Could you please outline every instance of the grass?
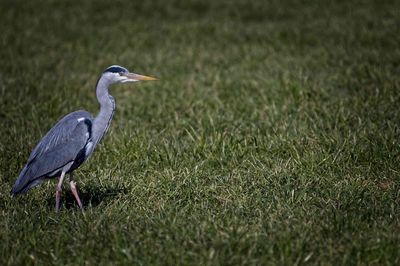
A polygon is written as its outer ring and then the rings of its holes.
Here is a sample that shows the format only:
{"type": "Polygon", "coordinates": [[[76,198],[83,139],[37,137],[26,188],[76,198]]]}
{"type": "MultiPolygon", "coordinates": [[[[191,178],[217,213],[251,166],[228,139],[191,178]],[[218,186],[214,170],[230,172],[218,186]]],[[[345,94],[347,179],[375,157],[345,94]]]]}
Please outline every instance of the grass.
{"type": "Polygon", "coordinates": [[[399,127],[400,73],[400,5],[398,1],[198,1],[53,1],[4,1],[0,1],[0,122],[0,243],[0,265],[154,265],[260,265],[340,264],[351,265],[400,265],[399,127]],[[10,199],[9,191],[36,142],[58,119],[69,112],[84,108],[95,114],[99,109],[93,93],[98,73],[111,64],[119,64],[140,73],[159,77],[161,81],[114,87],[111,91],[117,102],[117,112],[110,130],[92,158],[75,173],[86,210],[85,217],[78,209],[66,184],[64,194],[61,214],[54,214],[54,181],[46,183],[21,197],[10,199]]]}

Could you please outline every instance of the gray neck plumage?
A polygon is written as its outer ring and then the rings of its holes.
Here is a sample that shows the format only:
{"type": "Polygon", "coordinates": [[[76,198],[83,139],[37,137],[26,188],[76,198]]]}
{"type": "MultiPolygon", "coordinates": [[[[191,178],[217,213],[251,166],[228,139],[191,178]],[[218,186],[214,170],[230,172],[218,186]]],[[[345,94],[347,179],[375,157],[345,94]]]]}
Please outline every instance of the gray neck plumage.
{"type": "Polygon", "coordinates": [[[111,84],[110,80],[103,76],[99,80],[97,84],[96,93],[97,99],[100,104],[100,111],[94,120],[92,127],[92,139],[95,145],[97,145],[104,135],[108,129],[112,120],[115,109],[115,102],[113,97],[108,93],[108,89],[111,84]]]}

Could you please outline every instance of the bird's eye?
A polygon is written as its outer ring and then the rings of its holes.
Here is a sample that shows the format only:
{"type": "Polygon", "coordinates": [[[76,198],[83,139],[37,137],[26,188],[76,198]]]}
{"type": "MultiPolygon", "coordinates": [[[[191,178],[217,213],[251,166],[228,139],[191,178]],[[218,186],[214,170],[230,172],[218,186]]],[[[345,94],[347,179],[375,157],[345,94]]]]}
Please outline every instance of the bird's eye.
{"type": "Polygon", "coordinates": [[[121,76],[123,75],[123,72],[121,72],[117,73],[121,76]]]}

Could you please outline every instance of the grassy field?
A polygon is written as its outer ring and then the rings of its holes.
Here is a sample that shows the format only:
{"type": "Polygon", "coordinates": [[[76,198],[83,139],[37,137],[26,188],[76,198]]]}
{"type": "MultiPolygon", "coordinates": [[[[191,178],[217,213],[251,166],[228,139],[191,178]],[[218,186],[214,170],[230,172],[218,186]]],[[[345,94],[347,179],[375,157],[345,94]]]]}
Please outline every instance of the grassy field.
{"type": "Polygon", "coordinates": [[[7,265],[257,265],[298,265],[302,264],[351,265],[400,265],[400,225],[400,1],[207,1],[203,0],[177,1],[22,1],[0,0],[0,33],[0,265],[7,265]],[[84,217],[77,207],[66,182],[61,213],[54,213],[55,179],[13,200],[8,194],[35,144],[58,119],[70,112],[84,108],[96,115],[95,83],[102,70],[113,64],[118,64],[136,72],[158,77],[160,81],[114,87],[111,91],[117,102],[117,111],[109,132],[90,160],[75,173],[86,210],[84,217]]]}

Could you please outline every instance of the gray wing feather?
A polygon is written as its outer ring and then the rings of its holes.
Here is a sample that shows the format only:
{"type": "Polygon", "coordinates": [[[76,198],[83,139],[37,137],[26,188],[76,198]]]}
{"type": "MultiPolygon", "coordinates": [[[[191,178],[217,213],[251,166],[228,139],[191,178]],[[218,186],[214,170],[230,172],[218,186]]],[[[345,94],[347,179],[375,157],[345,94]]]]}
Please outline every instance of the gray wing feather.
{"type": "Polygon", "coordinates": [[[61,168],[75,159],[88,142],[91,136],[90,135],[92,116],[87,111],[76,111],[62,118],[41,140],[33,150],[30,155],[27,163],[22,171],[13,187],[12,192],[14,194],[25,191],[34,185],[39,184],[38,178],[46,176],[61,168]]]}
{"type": "MultiPolygon", "coordinates": [[[[33,150],[29,156],[28,163],[34,159],[38,155],[45,153],[49,150],[52,149],[61,143],[63,143],[71,137],[72,130],[79,124],[78,119],[81,118],[92,120],[91,114],[86,111],[81,110],[69,114],[64,117],[52,128],[49,131],[41,140],[33,150]]],[[[84,136],[74,136],[83,138],[84,136]]]]}

